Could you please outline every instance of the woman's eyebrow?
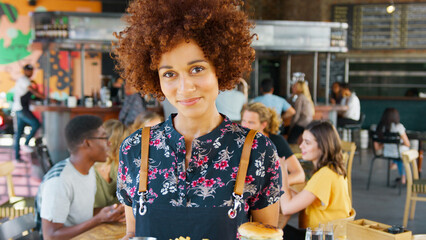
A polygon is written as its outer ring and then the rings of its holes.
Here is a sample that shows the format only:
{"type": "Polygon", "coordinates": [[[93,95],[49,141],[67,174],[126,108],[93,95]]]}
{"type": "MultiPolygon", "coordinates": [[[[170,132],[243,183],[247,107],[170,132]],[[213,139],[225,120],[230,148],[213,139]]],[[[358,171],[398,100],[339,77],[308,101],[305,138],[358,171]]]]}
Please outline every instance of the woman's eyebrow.
{"type": "Polygon", "coordinates": [[[160,70],[164,68],[167,69],[172,69],[172,66],[164,65],[166,66],[162,66],[157,69],[160,70]]]}
{"type": "Polygon", "coordinates": [[[195,63],[202,62],[208,63],[206,62],[208,61],[201,59],[197,60],[194,60],[187,63],[187,65],[191,65],[195,63]]]}

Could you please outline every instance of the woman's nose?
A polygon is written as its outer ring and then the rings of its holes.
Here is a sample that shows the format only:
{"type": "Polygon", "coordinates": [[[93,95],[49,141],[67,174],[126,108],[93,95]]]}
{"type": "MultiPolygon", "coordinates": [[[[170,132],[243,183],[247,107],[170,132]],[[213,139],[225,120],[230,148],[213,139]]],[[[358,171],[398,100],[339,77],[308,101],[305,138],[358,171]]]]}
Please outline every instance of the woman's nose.
{"type": "Polygon", "coordinates": [[[181,74],[179,77],[179,88],[178,88],[181,93],[190,92],[195,90],[195,85],[193,79],[192,79],[188,76],[184,74],[181,74]]]}

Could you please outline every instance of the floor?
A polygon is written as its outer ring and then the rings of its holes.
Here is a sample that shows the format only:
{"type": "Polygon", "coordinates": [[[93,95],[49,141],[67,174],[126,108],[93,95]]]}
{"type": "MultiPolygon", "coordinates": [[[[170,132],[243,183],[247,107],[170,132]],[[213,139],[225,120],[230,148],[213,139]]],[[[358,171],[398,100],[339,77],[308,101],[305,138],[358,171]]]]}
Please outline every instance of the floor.
{"type": "MultiPolygon", "coordinates": [[[[400,196],[397,188],[386,187],[386,175],[387,161],[376,161],[369,192],[366,187],[372,152],[368,149],[357,151],[355,157],[353,167],[353,176],[352,180],[353,186],[353,205],[357,213],[355,219],[367,219],[391,225],[402,225],[402,220],[404,211],[405,197],[406,190],[403,188],[400,196]]],[[[13,173],[13,179],[15,186],[15,191],[17,196],[35,196],[40,180],[40,170],[36,165],[35,159],[32,159],[31,154],[24,154],[23,159],[27,162],[23,163],[14,162],[16,167],[13,173]]],[[[414,220],[409,220],[407,228],[415,234],[426,234],[426,202],[417,202],[416,213],[414,220]]],[[[12,160],[11,142],[6,139],[0,138],[0,162],[12,160]]],[[[0,203],[4,202],[8,200],[5,178],[0,178],[0,203]]],[[[397,177],[397,170],[391,171],[391,181],[397,177]]],[[[292,217],[289,224],[297,225],[297,217],[292,217]]],[[[423,171],[426,176],[426,162],[423,166],[423,171]]]]}

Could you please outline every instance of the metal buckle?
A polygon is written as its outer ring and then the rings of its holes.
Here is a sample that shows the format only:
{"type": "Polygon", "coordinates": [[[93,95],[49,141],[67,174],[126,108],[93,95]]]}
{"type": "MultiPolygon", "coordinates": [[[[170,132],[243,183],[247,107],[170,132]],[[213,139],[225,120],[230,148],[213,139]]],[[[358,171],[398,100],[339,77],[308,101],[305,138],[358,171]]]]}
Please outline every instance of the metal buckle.
{"type": "Polygon", "coordinates": [[[237,194],[234,191],[233,194],[234,199],[233,203],[233,207],[228,211],[228,215],[230,219],[234,219],[237,215],[237,209],[241,210],[241,204],[240,200],[242,199],[242,196],[237,194]]]}
{"type": "Polygon", "coordinates": [[[145,205],[146,199],[145,191],[144,193],[143,191],[140,195],[139,193],[140,197],[139,202],[140,206],[139,207],[139,214],[142,216],[146,214],[147,210],[146,203],[145,205]]]}

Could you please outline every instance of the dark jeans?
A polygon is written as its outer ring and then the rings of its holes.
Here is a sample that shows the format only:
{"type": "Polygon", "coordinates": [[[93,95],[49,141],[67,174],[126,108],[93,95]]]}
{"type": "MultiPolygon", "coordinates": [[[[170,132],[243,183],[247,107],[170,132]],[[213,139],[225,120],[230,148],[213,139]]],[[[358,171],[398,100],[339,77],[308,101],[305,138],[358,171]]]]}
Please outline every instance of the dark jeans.
{"type": "Polygon", "coordinates": [[[291,226],[287,224],[284,228],[283,230],[284,232],[284,239],[293,240],[305,240],[306,230],[307,229],[298,229],[291,226]]]}
{"type": "Polygon", "coordinates": [[[15,152],[15,157],[16,159],[20,159],[20,153],[19,155],[20,147],[19,141],[26,125],[28,125],[32,128],[30,133],[26,138],[25,145],[28,145],[31,138],[33,137],[40,126],[40,123],[36,117],[29,111],[17,111],[16,114],[17,126],[17,130],[15,134],[15,140],[14,144],[15,152]]]}
{"type": "Polygon", "coordinates": [[[337,122],[337,126],[339,127],[343,127],[348,124],[358,124],[359,122],[359,121],[347,118],[339,117],[338,116],[337,122]]]}

